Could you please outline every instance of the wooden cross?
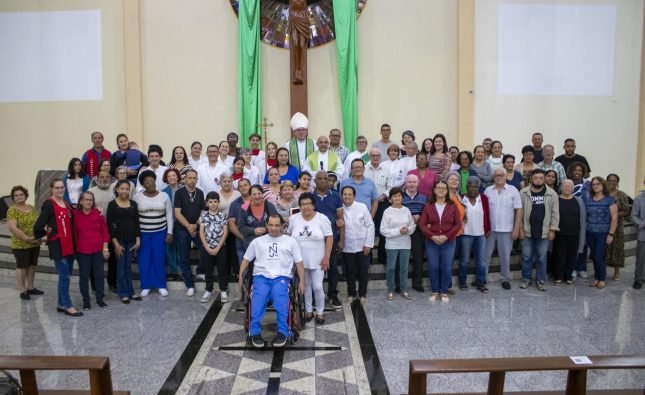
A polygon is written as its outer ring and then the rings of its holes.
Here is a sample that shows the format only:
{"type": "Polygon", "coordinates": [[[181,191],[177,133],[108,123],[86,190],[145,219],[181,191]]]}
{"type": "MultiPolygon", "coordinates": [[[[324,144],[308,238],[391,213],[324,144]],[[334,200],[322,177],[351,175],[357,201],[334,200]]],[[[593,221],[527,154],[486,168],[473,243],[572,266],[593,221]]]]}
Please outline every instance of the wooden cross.
{"type": "Polygon", "coordinates": [[[310,36],[308,8],[305,0],[289,0],[289,25],[288,29],[289,39],[290,61],[290,117],[298,111],[308,116],[307,83],[307,50],[310,36]]]}
{"type": "Polygon", "coordinates": [[[263,122],[258,125],[258,127],[262,127],[263,129],[263,134],[262,139],[264,147],[265,151],[266,150],[266,146],[268,142],[268,137],[267,128],[272,127],[275,125],[271,122],[270,124],[267,117],[263,117],[263,122]]]}

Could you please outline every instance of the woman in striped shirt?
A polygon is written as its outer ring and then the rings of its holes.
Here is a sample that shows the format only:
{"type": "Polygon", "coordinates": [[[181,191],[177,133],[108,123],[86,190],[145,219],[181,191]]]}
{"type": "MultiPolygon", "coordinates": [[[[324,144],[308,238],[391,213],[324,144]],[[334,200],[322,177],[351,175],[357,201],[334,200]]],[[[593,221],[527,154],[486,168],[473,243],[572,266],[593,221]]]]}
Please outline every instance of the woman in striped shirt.
{"type": "Polygon", "coordinates": [[[134,198],[138,208],[141,232],[141,247],[138,255],[141,289],[141,296],[147,296],[151,289],[157,289],[162,296],[167,296],[165,269],[166,252],[165,243],[172,243],[173,221],[173,211],[170,199],[166,193],[159,192],[156,188],[156,176],[153,171],[145,170],[139,176],[139,182],[144,188],[143,192],[136,194],[134,198]]]}

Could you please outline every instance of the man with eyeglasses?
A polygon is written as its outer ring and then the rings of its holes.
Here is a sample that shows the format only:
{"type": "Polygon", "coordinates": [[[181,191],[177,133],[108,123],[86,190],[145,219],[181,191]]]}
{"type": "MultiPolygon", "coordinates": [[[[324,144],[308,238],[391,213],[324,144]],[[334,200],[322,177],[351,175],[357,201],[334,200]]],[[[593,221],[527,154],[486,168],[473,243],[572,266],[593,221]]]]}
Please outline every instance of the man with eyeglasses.
{"type": "Polygon", "coordinates": [[[348,149],[341,144],[341,131],[335,128],[330,131],[329,138],[330,143],[329,147],[329,151],[337,154],[341,162],[344,163],[346,162],[346,159],[350,152],[348,149]]]}
{"type": "Polygon", "coordinates": [[[316,145],[319,149],[308,155],[305,165],[303,170],[313,174],[321,170],[328,171],[332,171],[338,176],[336,177],[342,179],[344,172],[344,168],[343,164],[338,157],[336,153],[329,151],[329,138],[325,135],[318,137],[316,145]]]}
{"type": "Polygon", "coordinates": [[[370,161],[365,168],[365,177],[373,181],[376,187],[377,193],[377,208],[374,220],[376,232],[379,236],[378,249],[378,261],[386,264],[385,238],[379,231],[384,211],[389,207],[388,195],[391,188],[391,174],[388,168],[380,164],[382,156],[381,152],[379,148],[373,147],[369,152],[370,161]]]}
{"type": "Polygon", "coordinates": [[[487,274],[493,252],[497,246],[501,269],[500,278],[502,282],[502,288],[506,290],[511,290],[510,277],[510,257],[512,248],[513,240],[518,239],[519,235],[522,217],[522,204],[519,192],[516,188],[506,183],[506,171],[502,168],[496,168],[493,173],[493,178],[494,184],[486,188],[484,193],[488,199],[491,230],[490,234],[486,241],[485,252],[485,258],[486,274],[487,274]]]}
{"type": "MultiPolygon", "coordinates": [[[[356,144],[357,150],[350,153],[347,157],[344,163],[345,169],[345,174],[350,178],[352,174],[352,168],[351,170],[352,162],[356,159],[361,159],[364,164],[368,163],[369,159],[368,146],[368,141],[366,137],[362,136],[358,136],[356,140],[356,144]]],[[[371,206],[367,205],[368,209],[371,206]]]]}

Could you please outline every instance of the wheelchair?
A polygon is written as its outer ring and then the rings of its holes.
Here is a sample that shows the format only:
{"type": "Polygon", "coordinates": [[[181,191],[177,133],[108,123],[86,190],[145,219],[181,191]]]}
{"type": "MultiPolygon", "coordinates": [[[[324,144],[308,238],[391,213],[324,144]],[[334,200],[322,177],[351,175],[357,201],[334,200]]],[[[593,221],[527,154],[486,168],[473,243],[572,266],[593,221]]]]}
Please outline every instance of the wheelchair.
{"type": "MultiPolygon", "coordinates": [[[[288,308],[287,324],[289,327],[289,334],[287,338],[287,343],[293,345],[297,344],[300,339],[300,333],[304,326],[305,321],[304,304],[304,296],[298,292],[298,288],[300,280],[295,272],[295,266],[294,268],[288,290],[289,303],[288,308]]],[[[247,336],[246,339],[247,344],[251,343],[250,330],[253,278],[253,264],[251,263],[243,275],[242,301],[244,306],[244,328],[247,336]]],[[[267,306],[267,311],[275,311],[270,302],[267,306]]]]}

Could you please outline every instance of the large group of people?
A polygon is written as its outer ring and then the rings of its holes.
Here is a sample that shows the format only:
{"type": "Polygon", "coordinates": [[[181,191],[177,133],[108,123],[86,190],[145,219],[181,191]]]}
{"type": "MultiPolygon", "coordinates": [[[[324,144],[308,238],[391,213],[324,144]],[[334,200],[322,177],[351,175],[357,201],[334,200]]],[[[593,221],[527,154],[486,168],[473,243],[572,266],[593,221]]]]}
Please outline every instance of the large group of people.
{"type": "Polygon", "coordinates": [[[465,292],[470,286],[488,294],[488,269],[495,250],[499,256],[501,288],[511,290],[510,258],[513,251],[521,251],[521,290],[534,285],[543,292],[550,277],[556,286],[587,278],[587,253],[593,262],[593,276],[588,285],[600,289],[607,285],[607,266],[613,267],[612,279],[617,280],[625,261],[623,219],[630,215],[638,227],[638,250],[634,287],[639,290],[645,279],[645,195],[639,194],[630,210],[630,198],[618,189],[619,175],[590,177],[589,161],[577,152],[574,139],[565,139],[562,154],[556,158],[554,145],[543,144],[543,134],[534,132],[531,143],[522,148],[519,163],[514,155],[504,151],[502,142],[487,138],[471,151],[448,145],[446,137],[440,133],[424,140],[419,150],[414,131],[404,130],[400,144],[391,140],[391,125],[382,124],[379,139],[370,146],[366,137],[358,136],[354,152],[341,145],[341,131],[333,128],[327,136],[310,139],[307,118],[298,112],[291,120],[292,138],[282,146],[270,141],[263,152],[259,134],[251,134],[247,148],[238,146],[238,135],[230,132],[225,141],[207,146],[203,157],[201,142],[193,142],[188,152],[181,146],[173,147],[168,165],[164,162],[162,146],[151,144],[145,154],[122,133],[116,137],[116,152],[106,150],[101,132],[91,133],[93,147],[69,162],[66,177],[51,181],[51,195],[38,210],[27,204],[28,190],[18,185],[10,191],[14,203],[7,215],[17,267],[17,288],[23,301],[43,292],[34,287],[34,270],[43,236],[59,275],[57,311],[72,316],[82,315],[70,298],[69,286],[74,260],[78,260],[83,310],[91,309],[90,281],[97,306],[106,308],[104,280],[123,304],[141,300],[153,290],[167,297],[167,280],[183,280],[188,298],[195,295],[195,278],[206,281],[201,303],[213,299],[214,270],[216,266],[221,302],[228,302],[228,280],[241,279],[249,263],[261,255],[269,260],[253,267],[253,275],[265,278],[258,284],[267,299],[276,279],[293,275],[264,244],[279,240],[284,246],[300,248],[289,253],[289,261],[298,264],[297,273],[304,287],[306,319],[324,323],[324,304],[342,308],[337,289],[340,265],[347,280],[347,302],[367,303],[369,265],[373,262],[372,248],[378,248],[377,260],[385,264],[388,301],[397,293],[409,300],[408,277],[411,273],[411,289],[424,293],[422,267],[427,262],[431,301],[447,302],[456,292],[452,285],[453,262],[458,259],[458,288],[465,292]],[[131,263],[137,260],[141,290],[134,290],[131,263]],[[190,252],[193,246],[199,251],[199,263],[193,274],[190,252]],[[474,260],[475,276],[470,285],[467,279],[470,260],[474,260]],[[327,272],[327,299],[322,285],[327,272]]]}

